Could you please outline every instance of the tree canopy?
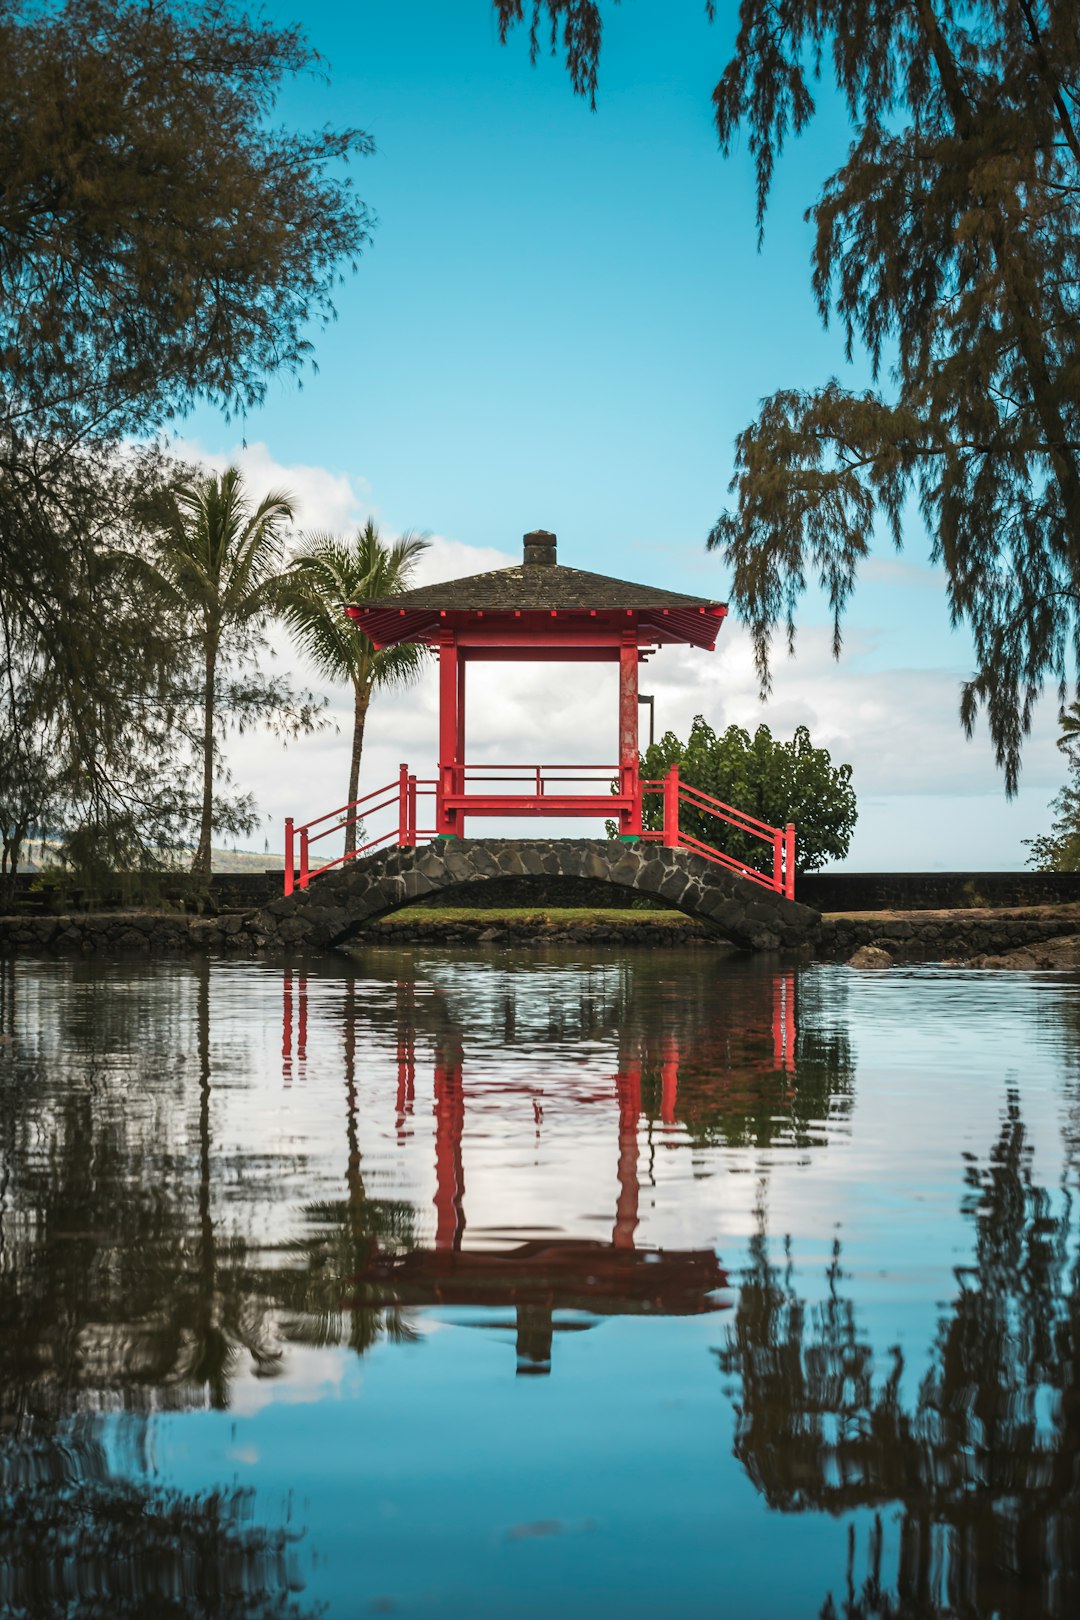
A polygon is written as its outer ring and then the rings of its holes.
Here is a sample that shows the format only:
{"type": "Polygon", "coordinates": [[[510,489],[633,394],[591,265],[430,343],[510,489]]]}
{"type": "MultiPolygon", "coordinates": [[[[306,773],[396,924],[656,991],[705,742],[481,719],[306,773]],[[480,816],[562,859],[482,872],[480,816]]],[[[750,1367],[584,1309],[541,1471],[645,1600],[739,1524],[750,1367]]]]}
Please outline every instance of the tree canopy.
{"type": "MultiPolygon", "coordinates": [[[[775,740],[767,726],[759,726],[753,736],[735,724],[719,735],[700,715],[695,717],[685,745],[670,730],[641,756],[641,775],[653,781],[664,776],[672,763],[680,763],[680,780],[772,826],[796,825],[796,868],[809,872],[847,854],[857,817],[850,765],[833,766],[827,749],[813,747],[807,727],[799,726],[790,741],[775,740]]],[[[772,847],[684,803],[680,806],[680,827],[688,833],[752,867],[771,874],[772,847]]],[[[647,796],[642,819],[647,831],[663,827],[663,808],[657,795],[647,796]]]]}
{"type": "MultiPolygon", "coordinates": [[[[876,532],[883,525],[899,546],[916,500],[944,573],[952,618],[971,630],[977,668],[962,693],[961,716],[969,733],[983,707],[1008,792],[1014,790],[1036,699],[1049,678],[1065,696],[1080,654],[1080,19],[1075,0],[740,0],[735,48],[713,91],[714,122],[725,155],[745,138],[756,167],[759,229],[763,223],[773,172],[788,137],[805,129],[815,111],[815,80],[830,78],[846,104],[854,132],[848,155],[807,213],[816,228],[811,277],[822,321],[839,320],[850,356],[859,347],[870,359],[876,385],[853,391],[830,379],[814,390],[780,389],[736,440],[735,507],[720,516],[707,539],[733,569],[732,599],[751,626],[762,685],[767,689],[775,631],[782,624],[793,646],[797,606],[811,578],[819,580],[831,603],[837,653],[841,618],[876,532]]],[[[563,48],[575,90],[594,97],[604,16],[598,0],[494,0],[503,37],[529,13],[535,54],[547,19],[552,49],[563,48]]]]}
{"type": "Polygon", "coordinates": [[[1056,818],[1048,833],[1026,841],[1030,854],[1027,862],[1038,870],[1063,872],[1080,870],[1080,703],[1074,703],[1058,715],[1061,732],[1057,744],[1068,760],[1068,776],[1065,784],[1050,804],[1056,818]]]}
{"type": "Polygon", "coordinates": [[[14,803],[27,760],[48,753],[64,779],[52,809],[114,864],[173,839],[183,810],[176,721],[185,654],[147,607],[145,581],[117,577],[117,553],[135,548],[147,487],[183,481],[151,437],[200,399],[237,411],[262,399],[270,376],[299,370],[312,356],[312,330],[332,318],[334,285],[371,236],[372,217],[353,191],[344,164],[372,149],[371,138],[355,129],[292,131],[274,117],[278,93],[295,76],[325,70],[301,32],[222,0],[62,0],[0,0],[0,568],[4,583],[3,653],[10,678],[0,723],[0,804],[14,803]]]}
{"type": "MultiPolygon", "coordinates": [[[[353,696],[353,724],[347,803],[350,807],[358,799],[360,770],[368,708],[375,690],[406,686],[418,678],[428,654],[426,647],[409,643],[379,650],[343,610],[343,604],[391,595],[407,589],[416,563],[429,543],[426,537],[409,532],[390,543],[383,541],[372,518],[349,540],[325,532],[308,535],[295,555],[281,598],[281,614],[303,652],[323,677],[351,685],[353,696]]],[[[356,851],[357,823],[355,817],[346,825],[344,848],[346,856],[356,851]]]]}
{"type": "Polygon", "coordinates": [[[355,130],[300,133],[275,128],[270,119],[281,83],[320,64],[297,27],[276,27],[221,0],[182,0],[148,6],[136,0],[68,0],[58,7],[35,0],[0,0],[0,386],[7,429],[72,439],[147,429],[200,396],[235,408],[261,399],[269,374],[299,365],[311,351],[308,325],[332,316],[331,289],[342,264],[354,257],[370,233],[370,216],[336,168],[342,160],[371,150],[371,138],[355,130]]]}

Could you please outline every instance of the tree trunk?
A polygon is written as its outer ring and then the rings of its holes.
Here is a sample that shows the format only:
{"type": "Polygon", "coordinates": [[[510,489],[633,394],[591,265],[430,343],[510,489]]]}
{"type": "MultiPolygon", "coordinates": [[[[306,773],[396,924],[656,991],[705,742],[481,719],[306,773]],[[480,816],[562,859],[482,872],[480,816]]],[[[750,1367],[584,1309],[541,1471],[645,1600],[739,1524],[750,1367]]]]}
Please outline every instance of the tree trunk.
{"type": "Polygon", "coordinates": [[[215,708],[216,642],[210,637],[205,648],[204,697],[202,795],[200,835],[191,870],[194,876],[208,886],[211,872],[211,845],[212,833],[215,741],[214,732],[215,708]]]}
{"type": "MultiPolygon", "coordinates": [[[[369,695],[357,687],[354,691],[354,725],[348,795],[348,804],[353,804],[358,797],[360,764],[361,760],[366,719],[369,701],[369,695]]],[[[346,826],[344,854],[348,857],[356,851],[356,823],[354,819],[346,826]]]]}

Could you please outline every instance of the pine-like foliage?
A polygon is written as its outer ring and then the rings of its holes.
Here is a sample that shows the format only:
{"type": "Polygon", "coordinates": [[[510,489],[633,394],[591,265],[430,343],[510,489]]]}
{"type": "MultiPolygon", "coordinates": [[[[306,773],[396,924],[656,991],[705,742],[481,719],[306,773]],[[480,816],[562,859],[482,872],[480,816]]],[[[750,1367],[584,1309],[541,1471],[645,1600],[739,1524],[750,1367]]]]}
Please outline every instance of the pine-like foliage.
{"type": "Polygon", "coordinates": [[[142,583],[117,577],[117,554],[130,546],[145,489],[175,475],[145,441],[200,398],[235,411],[263,397],[269,376],[300,369],[310,356],[312,333],[333,317],[333,287],[370,236],[371,220],[342,169],[347,159],[372,150],[370,138],[354,130],[292,131],[274,116],[278,94],[296,76],[324,70],[300,31],[225,0],[0,0],[0,569],[5,687],[0,705],[0,821],[16,855],[18,827],[48,814],[70,833],[69,848],[99,866],[140,865],[149,852],[174,842],[185,814],[175,718],[185,694],[170,689],[187,649],[169,644],[168,625],[146,611],[142,583]],[[24,791],[44,753],[58,769],[29,797],[24,791]]]}
{"type": "Polygon", "coordinates": [[[1074,703],[1059,715],[1061,730],[1058,746],[1068,759],[1069,771],[1067,781],[1051,804],[1055,817],[1050,833],[1025,841],[1030,851],[1027,863],[1038,870],[1062,872],[1080,870],[1080,704],[1074,703]]]}
{"type": "MultiPolygon", "coordinates": [[[[854,393],[833,380],[813,391],[780,390],[737,439],[734,509],[720,516],[708,539],[733,569],[732,599],[752,627],[761,682],[768,687],[773,636],[782,623],[792,644],[796,608],[810,578],[817,577],[832,604],[837,652],[841,617],[881,519],[900,545],[909,499],[917,499],[944,572],[953,620],[970,628],[978,667],[962,693],[961,718],[970,732],[983,705],[1008,791],[1016,787],[1023,739],[1044,682],[1057,680],[1063,699],[1080,651],[1080,8],[1071,0],[741,0],[736,47],[713,92],[716,130],[725,153],[745,138],[756,165],[759,227],[783,143],[814,115],[814,79],[830,77],[846,101],[854,133],[846,163],[828,179],[809,215],[816,227],[812,279],[822,319],[839,318],[849,346],[868,353],[879,385],[854,393]]],[[[568,67],[579,92],[592,93],[600,40],[599,9],[580,0],[543,0],[543,10],[563,20],[568,67]]],[[[494,0],[503,31],[523,15],[520,2],[494,0]]]]}
{"type": "MultiPolygon", "coordinates": [[[[428,651],[414,643],[379,650],[343,610],[347,603],[382,598],[406,590],[417,560],[428,545],[426,537],[407,532],[391,544],[384,543],[370,518],[351,540],[322,532],[308,536],[296,554],[281,594],[281,612],[300,648],[323,677],[352,687],[354,715],[347,804],[353,804],[359,796],[359,777],[366,721],[371,699],[376,690],[407,686],[418,677],[428,651]]],[[[345,853],[353,853],[356,842],[356,821],[346,827],[345,853]]]]}

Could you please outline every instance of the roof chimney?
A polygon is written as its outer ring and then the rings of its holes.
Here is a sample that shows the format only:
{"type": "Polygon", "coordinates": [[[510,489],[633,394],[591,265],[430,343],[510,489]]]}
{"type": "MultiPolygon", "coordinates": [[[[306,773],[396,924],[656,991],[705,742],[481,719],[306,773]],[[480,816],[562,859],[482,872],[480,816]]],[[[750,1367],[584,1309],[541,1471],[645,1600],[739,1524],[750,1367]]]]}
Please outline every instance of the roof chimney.
{"type": "Polygon", "coordinates": [[[525,534],[523,538],[524,553],[523,560],[525,566],[544,565],[554,565],[557,560],[556,556],[557,538],[551,531],[537,530],[525,534]]]}

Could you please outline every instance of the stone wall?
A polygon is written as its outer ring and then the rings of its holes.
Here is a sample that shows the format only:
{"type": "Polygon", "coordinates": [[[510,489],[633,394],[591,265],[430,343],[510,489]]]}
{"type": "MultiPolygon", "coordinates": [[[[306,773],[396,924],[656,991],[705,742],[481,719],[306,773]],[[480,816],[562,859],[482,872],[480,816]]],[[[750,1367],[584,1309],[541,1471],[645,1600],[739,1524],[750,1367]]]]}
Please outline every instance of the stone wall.
{"type": "Polygon", "coordinates": [[[796,882],[796,898],[823,913],[860,911],[1019,907],[1080,903],[1080,873],[1023,872],[883,873],[826,872],[800,875],[796,882]]]}
{"type": "MultiPolygon", "coordinates": [[[[1038,873],[1026,872],[880,873],[826,872],[800,875],[796,883],[796,899],[816,910],[830,912],[938,909],[1048,905],[1080,902],[1080,873],[1038,873]]],[[[429,902],[442,908],[517,907],[541,909],[564,906],[600,909],[633,907],[645,910],[664,904],[642,895],[633,897],[605,882],[554,875],[535,875],[464,883],[443,890],[429,902]]],[[[271,870],[211,875],[211,903],[218,910],[251,909],[268,904],[283,893],[283,871],[271,870]]],[[[183,886],[164,878],[156,894],[148,894],[145,901],[152,906],[157,898],[183,908],[183,886]]],[[[22,873],[16,880],[20,903],[37,904],[32,888],[35,875],[22,873]]],[[[128,905],[139,903],[139,897],[127,880],[128,905]]],[[[120,909],[119,889],[112,909],[120,909]]]]}
{"type": "MultiPolygon", "coordinates": [[[[859,945],[880,945],[898,961],[921,962],[998,954],[1053,939],[1080,934],[1080,916],[1055,911],[1038,916],[1004,915],[976,911],[940,917],[825,919],[801,951],[804,958],[845,961],[859,945]]],[[[646,912],[610,925],[599,912],[593,920],[552,920],[540,915],[499,924],[471,917],[465,912],[446,921],[426,916],[421,908],[409,908],[368,924],[353,940],[353,945],[500,946],[582,943],[603,947],[612,945],[724,947],[728,943],[704,923],[685,917],[657,918],[646,912]]],[[[252,954],[259,948],[244,913],[195,919],[182,914],[139,911],[47,917],[0,917],[0,954],[95,953],[181,954],[208,951],[252,954]]]]}
{"type": "Polygon", "coordinates": [[[1053,912],[1039,916],[1012,915],[998,916],[991,912],[971,911],[942,917],[910,915],[906,918],[874,919],[823,918],[814,945],[814,955],[820,959],[846,960],[859,946],[876,945],[888,951],[897,960],[911,962],[963,959],[982,954],[998,954],[1027,945],[1080,932],[1080,917],[1053,912]]]}

